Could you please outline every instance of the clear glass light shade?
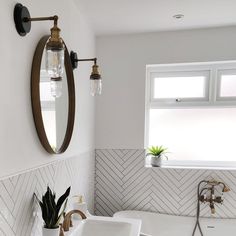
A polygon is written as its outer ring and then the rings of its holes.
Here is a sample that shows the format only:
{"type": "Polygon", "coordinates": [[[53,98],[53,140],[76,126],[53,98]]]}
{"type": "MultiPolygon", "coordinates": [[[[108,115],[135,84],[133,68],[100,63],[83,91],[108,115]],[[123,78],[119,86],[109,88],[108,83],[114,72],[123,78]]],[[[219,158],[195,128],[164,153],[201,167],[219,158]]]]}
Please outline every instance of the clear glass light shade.
{"type": "Polygon", "coordinates": [[[102,80],[100,79],[90,79],[90,94],[93,96],[100,95],[102,91],[102,80]]]}
{"type": "Polygon", "coordinates": [[[55,50],[47,49],[46,52],[46,70],[49,76],[52,78],[62,77],[64,70],[64,49],[55,50]]]}
{"type": "Polygon", "coordinates": [[[57,98],[61,96],[62,94],[62,80],[51,80],[50,84],[51,90],[51,95],[55,98],[57,98]]]}

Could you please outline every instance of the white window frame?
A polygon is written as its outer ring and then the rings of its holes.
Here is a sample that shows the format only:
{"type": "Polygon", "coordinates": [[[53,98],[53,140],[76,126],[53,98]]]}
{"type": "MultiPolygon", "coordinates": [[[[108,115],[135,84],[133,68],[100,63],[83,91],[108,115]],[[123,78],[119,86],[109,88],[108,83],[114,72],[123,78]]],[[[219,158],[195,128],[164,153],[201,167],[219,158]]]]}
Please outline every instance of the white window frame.
{"type": "Polygon", "coordinates": [[[162,106],[164,103],[164,105],[175,106],[177,102],[181,104],[182,102],[187,103],[185,102],[189,103],[199,101],[209,101],[209,87],[211,71],[209,70],[205,70],[199,69],[194,71],[185,69],[184,71],[176,71],[176,70],[165,72],[150,72],[149,77],[150,75],[150,99],[152,104],[155,103],[158,105],[162,106]],[[154,91],[155,87],[154,82],[155,78],[160,77],[175,77],[173,76],[180,77],[184,77],[188,75],[189,76],[205,76],[205,82],[203,90],[205,91],[205,93],[204,97],[191,97],[185,98],[181,97],[171,98],[155,98],[154,95],[154,91]]]}
{"type": "MultiPolygon", "coordinates": [[[[236,107],[236,97],[219,97],[220,85],[220,77],[223,71],[236,71],[236,61],[219,61],[217,62],[187,63],[169,64],[147,65],[146,68],[145,111],[145,139],[144,143],[145,149],[148,147],[149,139],[149,131],[150,109],[167,109],[190,108],[198,107],[199,108],[229,107],[236,107]],[[209,78],[206,84],[208,90],[204,99],[194,98],[181,99],[180,103],[174,100],[176,99],[155,99],[153,95],[154,95],[153,76],[154,73],[164,73],[183,72],[187,72],[209,71],[209,78]]],[[[229,162],[219,161],[215,162],[211,161],[172,161],[168,160],[163,162],[163,168],[180,168],[213,169],[223,169],[236,170],[236,162],[229,162]]]]}
{"type": "Polygon", "coordinates": [[[219,69],[217,73],[217,83],[216,100],[217,102],[224,101],[232,102],[236,100],[236,96],[228,96],[226,97],[220,96],[221,82],[221,77],[222,73],[224,75],[229,75],[233,73],[235,73],[236,75],[236,68],[232,69],[232,68],[230,69],[219,69]]]}

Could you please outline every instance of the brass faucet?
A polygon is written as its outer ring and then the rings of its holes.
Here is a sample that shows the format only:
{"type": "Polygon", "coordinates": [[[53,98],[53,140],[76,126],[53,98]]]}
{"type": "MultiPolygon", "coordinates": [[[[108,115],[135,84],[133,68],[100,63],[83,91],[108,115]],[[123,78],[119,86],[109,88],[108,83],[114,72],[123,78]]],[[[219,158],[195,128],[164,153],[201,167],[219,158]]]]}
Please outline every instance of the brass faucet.
{"type": "Polygon", "coordinates": [[[87,219],[86,215],[81,211],[79,210],[72,210],[66,214],[64,218],[64,220],[61,226],[60,235],[60,236],[64,236],[64,232],[70,231],[69,230],[69,228],[73,226],[72,223],[71,218],[73,214],[78,214],[80,215],[82,219],[87,219]]]}
{"type": "Polygon", "coordinates": [[[215,214],[215,203],[223,203],[223,193],[228,192],[231,190],[222,182],[221,182],[214,180],[209,181],[205,180],[203,180],[198,184],[197,193],[198,200],[197,203],[197,209],[196,222],[193,231],[192,236],[194,236],[198,227],[201,236],[203,236],[203,233],[200,224],[199,220],[200,214],[200,202],[206,203],[208,201],[211,211],[212,214],[215,214]],[[217,186],[222,186],[222,188],[221,192],[222,192],[221,196],[215,196],[215,187],[217,186]],[[205,185],[202,189],[202,184],[206,184],[205,185]],[[208,191],[210,191],[210,194],[207,195],[208,191]]]}
{"type": "Polygon", "coordinates": [[[210,196],[205,195],[207,194],[200,194],[199,199],[200,201],[204,203],[208,202],[211,210],[212,215],[213,214],[215,214],[215,208],[214,204],[217,203],[223,203],[223,196],[215,196],[215,186],[223,185],[222,186],[222,195],[225,192],[229,192],[230,190],[223,182],[219,182],[214,180],[212,181],[201,181],[209,185],[201,190],[201,193],[203,193],[203,191],[210,191],[210,196]]]}

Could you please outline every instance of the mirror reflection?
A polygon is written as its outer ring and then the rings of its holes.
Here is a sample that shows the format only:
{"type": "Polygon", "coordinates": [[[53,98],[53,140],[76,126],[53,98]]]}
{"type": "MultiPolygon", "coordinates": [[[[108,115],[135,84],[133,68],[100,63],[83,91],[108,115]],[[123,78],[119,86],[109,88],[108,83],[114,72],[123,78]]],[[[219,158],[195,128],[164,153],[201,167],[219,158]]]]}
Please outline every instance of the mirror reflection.
{"type": "Polygon", "coordinates": [[[66,75],[64,67],[63,70],[64,72],[62,77],[55,80],[55,78],[51,79],[46,70],[46,62],[45,64],[46,56],[46,49],[44,49],[41,65],[40,72],[40,87],[39,85],[40,93],[40,100],[42,116],[45,132],[49,143],[54,152],[58,152],[63,143],[66,134],[68,118],[68,87],[66,75]]]}

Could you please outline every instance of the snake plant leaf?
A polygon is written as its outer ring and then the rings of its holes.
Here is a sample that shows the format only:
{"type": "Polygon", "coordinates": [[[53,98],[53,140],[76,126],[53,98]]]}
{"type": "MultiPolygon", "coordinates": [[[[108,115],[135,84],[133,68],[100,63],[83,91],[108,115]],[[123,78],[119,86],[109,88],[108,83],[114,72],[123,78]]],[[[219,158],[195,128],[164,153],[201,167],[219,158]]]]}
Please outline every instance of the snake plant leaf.
{"type": "Polygon", "coordinates": [[[55,210],[56,206],[55,201],[52,195],[49,195],[49,199],[48,203],[49,207],[49,212],[50,210],[49,217],[50,217],[49,222],[50,228],[54,228],[53,227],[55,224],[55,218],[57,217],[56,214],[56,208],[55,210]]]}
{"type": "Polygon", "coordinates": [[[42,216],[42,217],[45,223],[46,221],[47,223],[47,210],[45,204],[43,204],[40,200],[39,203],[41,208],[42,216]]]}
{"type": "Polygon", "coordinates": [[[69,196],[71,187],[69,187],[66,191],[58,200],[56,206],[57,214],[59,214],[61,207],[63,203],[68,197],[69,196]]]}
{"type": "Polygon", "coordinates": [[[50,188],[48,186],[47,191],[45,195],[45,203],[48,209],[48,227],[50,227],[51,228],[54,223],[55,219],[55,210],[56,206],[54,197],[52,192],[50,188]]]}
{"type": "Polygon", "coordinates": [[[42,197],[44,207],[45,209],[45,219],[46,217],[45,225],[47,225],[46,221],[47,223],[48,221],[48,220],[50,217],[49,218],[50,210],[48,206],[47,201],[47,200],[45,196],[42,197]]]}
{"type": "Polygon", "coordinates": [[[63,215],[63,213],[64,213],[67,206],[68,201],[68,197],[65,202],[62,210],[57,219],[56,225],[59,225],[61,219],[63,215]]]}

